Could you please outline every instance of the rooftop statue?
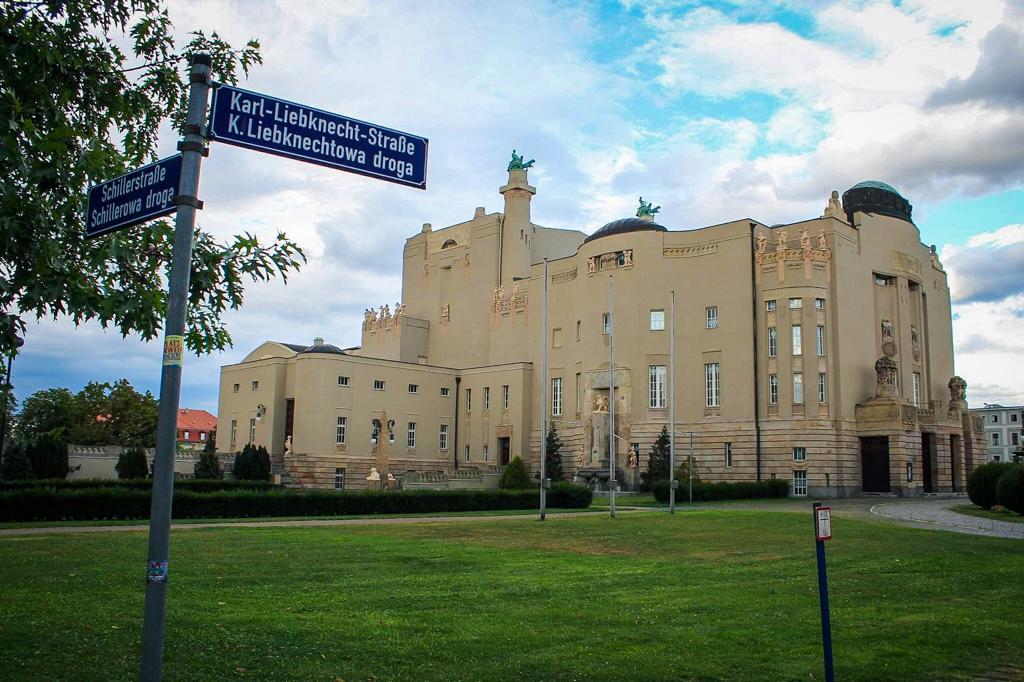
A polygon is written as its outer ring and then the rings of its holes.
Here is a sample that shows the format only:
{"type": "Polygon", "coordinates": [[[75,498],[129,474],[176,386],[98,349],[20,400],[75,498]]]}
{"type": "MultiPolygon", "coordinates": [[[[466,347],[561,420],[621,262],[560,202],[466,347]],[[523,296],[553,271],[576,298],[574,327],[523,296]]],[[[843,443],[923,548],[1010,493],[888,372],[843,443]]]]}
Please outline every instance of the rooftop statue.
{"type": "Polygon", "coordinates": [[[661,210],[661,206],[652,207],[651,202],[645,202],[641,196],[639,199],[639,207],[636,212],[636,217],[653,216],[661,210]]]}
{"type": "Polygon", "coordinates": [[[535,161],[534,159],[524,162],[522,155],[518,155],[514,149],[512,153],[512,158],[508,165],[507,169],[508,171],[519,170],[526,170],[534,166],[535,161]]]}

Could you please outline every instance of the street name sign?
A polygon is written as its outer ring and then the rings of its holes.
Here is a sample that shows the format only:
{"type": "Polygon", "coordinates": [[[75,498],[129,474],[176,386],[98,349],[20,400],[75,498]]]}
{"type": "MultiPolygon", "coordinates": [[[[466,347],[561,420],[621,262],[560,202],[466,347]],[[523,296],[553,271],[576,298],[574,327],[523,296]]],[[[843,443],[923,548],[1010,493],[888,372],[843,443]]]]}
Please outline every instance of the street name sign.
{"type": "Polygon", "coordinates": [[[210,136],[216,141],[351,172],[425,190],[428,139],[229,85],[221,84],[215,88],[210,118],[210,136]]]}
{"type": "Polygon", "coordinates": [[[816,540],[820,542],[832,539],[830,509],[831,508],[822,506],[815,509],[815,518],[816,540]]]}
{"type": "Polygon", "coordinates": [[[182,155],[178,154],[142,167],[92,187],[89,191],[86,221],[86,237],[92,238],[173,213],[177,207],[173,200],[178,194],[182,165],[182,155]]]}

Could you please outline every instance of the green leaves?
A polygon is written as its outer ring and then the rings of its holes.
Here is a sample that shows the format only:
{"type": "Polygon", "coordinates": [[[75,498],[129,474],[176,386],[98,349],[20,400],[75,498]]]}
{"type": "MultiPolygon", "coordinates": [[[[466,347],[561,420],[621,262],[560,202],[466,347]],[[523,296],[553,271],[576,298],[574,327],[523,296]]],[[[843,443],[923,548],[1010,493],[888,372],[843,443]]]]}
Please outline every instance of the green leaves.
{"type": "MultiPolygon", "coordinates": [[[[173,229],[164,221],[86,242],[84,237],[87,188],[154,159],[160,125],[168,119],[178,128],[184,122],[189,53],[210,52],[215,79],[236,84],[238,70],[245,74],[262,61],[255,39],[237,50],[214,33],[194,32],[183,50],[175,45],[170,19],[160,0],[55,1],[38,3],[0,3],[0,178],[0,311],[15,315],[11,319],[0,315],[0,355],[14,351],[16,333],[24,332],[24,319],[66,315],[78,324],[89,319],[150,340],[159,336],[166,310],[165,280],[169,271],[173,229]],[[126,32],[131,39],[130,55],[113,41],[126,32]]],[[[302,249],[280,232],[272,242],[260,243],[248,233],[222,243],[197,228],[189,300],[187,346],[200,354],[224,349],[232,340],[221,320],[222,312],[242,305],[245,282],[283,278],[306,262],[302,249]]]]}

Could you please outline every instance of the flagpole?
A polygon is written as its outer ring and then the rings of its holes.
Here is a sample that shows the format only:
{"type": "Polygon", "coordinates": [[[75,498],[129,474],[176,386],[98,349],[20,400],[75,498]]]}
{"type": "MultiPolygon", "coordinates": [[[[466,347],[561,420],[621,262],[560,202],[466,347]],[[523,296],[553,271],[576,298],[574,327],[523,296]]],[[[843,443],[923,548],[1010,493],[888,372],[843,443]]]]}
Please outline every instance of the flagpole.
{"type": "Polygon", "coordinates": [[[543,310],[542,319],[541,388],[542,428],[540,450],[540,520],[544,521],[546,517],[546,462],[547,448],[546,437],[548,430],[548,357],[547,353],[548,341],[548,259],[544,258],[543,310]]]}
{"type": "Polygon", "coordinates": [[[670,377],[669,381],[670,419],[670,444],[669,467],[669,508],[670,514],[674,514],[675,508],[675,486],[676,488],[674,457],[675,449],[675,379],[675,292],[674,288],[671,292],[670,321],[670,377]]]}

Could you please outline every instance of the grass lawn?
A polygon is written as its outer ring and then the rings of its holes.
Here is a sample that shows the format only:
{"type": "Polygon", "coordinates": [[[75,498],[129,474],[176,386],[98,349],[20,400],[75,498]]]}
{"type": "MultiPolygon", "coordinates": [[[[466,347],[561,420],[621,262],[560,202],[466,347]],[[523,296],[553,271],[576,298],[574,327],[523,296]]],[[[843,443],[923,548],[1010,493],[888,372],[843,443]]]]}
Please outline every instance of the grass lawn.
{"type": "Polygon", "coordinates": [[[956,512],[972,516],[1014,523],[1024,523],[1024,515],[1018,514],[1009,510],[1001,512],[990,511],[970,503],[969,505],[959,505],[952,508],[956,512]]]}
{"type": "MultiPolygon", "coordinates": [[[[683,514],[560,517],[542,524],[534,520],[301,528],[230,528],[183,530],[172,535],[164,679],[423,680],[805,680],[822,678],[815,565],[809,514],[697,510],[683,514]]],[[[1024,543],[894,526],[835,516],[828,554],[837,680],[964,680],[1009,666],[1024,672],[1024,543]]],[[[0,671],[13,680],[130,679],[137,677],[146,551],[144,533],[0,537],[0,671]]]]}

